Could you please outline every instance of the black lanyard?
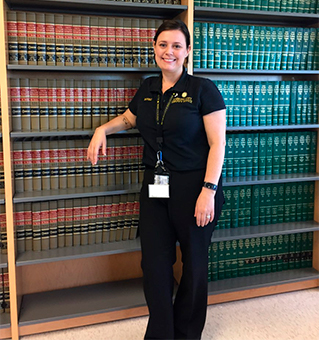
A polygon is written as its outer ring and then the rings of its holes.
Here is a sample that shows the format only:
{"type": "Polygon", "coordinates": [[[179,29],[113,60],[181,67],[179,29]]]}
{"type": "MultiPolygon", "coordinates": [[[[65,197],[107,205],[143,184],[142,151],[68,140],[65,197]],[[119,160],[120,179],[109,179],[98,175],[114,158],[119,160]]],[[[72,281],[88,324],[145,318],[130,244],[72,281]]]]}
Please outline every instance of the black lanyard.
{"type": "Polygon", "coordinates": [[[157,97],[156,116],[157,134],[156,139],[158,146],[158,150],[161,151],[162,151],[163,136],[163,125],[166,114],[169,107],[173,99],[176,95],[174,92],[169,99],[169,100],[164,110],[163,115],[161,121],[160,118],[160,95],[159,93],[157,97]]]}

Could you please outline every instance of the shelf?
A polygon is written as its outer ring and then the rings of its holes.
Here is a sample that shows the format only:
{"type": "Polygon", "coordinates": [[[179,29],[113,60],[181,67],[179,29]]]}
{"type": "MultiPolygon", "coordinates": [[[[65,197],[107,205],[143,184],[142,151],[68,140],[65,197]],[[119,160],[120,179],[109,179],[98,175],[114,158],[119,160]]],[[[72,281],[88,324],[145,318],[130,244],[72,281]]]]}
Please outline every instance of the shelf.
{"type": "Polygon", "coordinates": [[[7,255],[5,254],[0,254],[0,269],[3,268],[7,268],[8,266],[8,262],[7,255]]]}
{"type": "Polygon", "coordinates": [[[140,239],[136,238],[138,239],[116,242],[112,242],[99,244],[80,246],[68,247],[46,250],[48,251],[41,251],[37,252],[33,251],[28,251],[21,253],[17,254],[16,266],[22,266],[35,264],[61,261],[100,256],[117,254],[122,253],[138,251],[141,249],[140,243],[140,239]]]}
{"type": "Polygon", "coordinates": [[[194,20],[223,22],[230,23],[236,22],[237,23],[248,23],[262,25],[273,25],[306,26],[310,26],[318,24],[319,14],[296,13],[252,10],[246,10],[227,8],[216,8],[195,6],[194,13],[194,20]]]}
{"type": "Polygon", "coordinates": [[[279,183],[297,182],[312,181],[319,181],[319,173],[296,173],[294,174],[286,174],[257,176],[235,177],[223,178],[223,187],[229,186],[246,185],[266,184],[279,183]]]}
{"type": "Polygon", "coordinates": [[[194,68],[194,75],[199,74],[234,74],[255,75],[262,75],[260,74],[267,75],[319,75],[319,70],[269,70],[247,69],[214,69],[208,68],[194,68]]]}
{"type": "Polygon", "coordinates": [[[131,17],[136,16],[150,18],[173,18],[180,14],[187,9],[187,6],[181,5],[165,5],[159,4],[139,3],[99,0],[89,0],[91,1],[83,0],[6,0],[7,3],[10,9],[15,10],[38,11],[52,12],[82,14],[86,15],[91,14],[114,16],[131,17]]]}
{"type": "Polygon", "coordinates": [[[0,330],[6,328],[10,328],[10,313],[4,313],[0,314],[0,330]]]}
{"type": "Polygon", "coordinates": [[[254,289],[266,287],[271,287],[275,285],[287,284],[316,279],[319,279],[319,272],[312,268],[304,268],[300,269],[296,269],[257,275],[242,277],[233,278],[209,282],[208,287],[208,295],[214,295],[241,291],[245,290],[254,289]]]}
{"type": "Polygon", "coordinates": [[[240,239],[260,237],[274,235],[279,235],[301,233],[315,231],[319,231],[319,223],[314,221],[305,221],[303,222],[295,222],[283,223],[264,225],[254,226],[235,228],[216,230],[214,232],[211,241],[214,242],[227,241],[231,240],[240,239]]]}
{"type": "Polygon", "coordinates": [[[135,193],[139,192],[142,184],[125,184],[123,185],[117,185],[102,187],[86,187],[76,188],[58,189],[35,191],[25,192],[21,193],[17,193],[14,195],[13,202],[16,203],[34,202],[77,198],[90,197],[105,196],[135,193]]]}
{"type": "Polygon", "coordinates": [[[22,326],[67,319],[92,315],[146,306],[145,300],[142,287],[142,279],[133,279],[129,280],[105,283],[91,285],[45,292],[31,294],[23,296],[20,312],[19,321],[19,326],[22,326]]]}
{"type": "MultiPolygon", "coordinates": [[[[55,136],[53,137],[68,136],[91,136],[95,133],[93,129],[91,130],[70,130],[42,131],[29,131],[31,132],[22,131],[16,132],[18,131],[12,132],[10,134],[11,138],[15,138],[36,137],[50,137],[55,136]]],[[[123,134],[126,135],[139,134],[139,133],[138,129],[129,129],[131,130],[121,131],[113,135],[119,135],[123,134]]],[[[110,137],[111,135],[107,136],[110,137]]]]}
{"type": "Polygon", "coordinates": [[[257,126],[237,126],[227,127],[226,130],[227,132],[238,131],[248,131],[269,130],[288,130],[309,129],[317,129],[319,128],[319,124],[301,124],[299,125],[285,125],[257,126]]]}

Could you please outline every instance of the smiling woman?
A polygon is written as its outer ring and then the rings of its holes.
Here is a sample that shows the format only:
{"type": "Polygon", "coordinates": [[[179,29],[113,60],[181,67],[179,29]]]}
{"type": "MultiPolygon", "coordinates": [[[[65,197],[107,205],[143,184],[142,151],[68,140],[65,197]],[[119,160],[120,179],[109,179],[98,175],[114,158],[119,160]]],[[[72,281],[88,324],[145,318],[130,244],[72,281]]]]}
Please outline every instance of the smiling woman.
{"type": "Polygon", "coordinates": [[[155,60],[161,71],[160,77],[150,77],[145,80],[130,103],[124,114],[97,128],[88,149],[88,157],[95,165],[99,148],[105,153],[106,135],[135,126],[139,129],[144,142],[143,162],[146,168],[140,196],[140,212],[139,227],[141,242],[144,291],[150,314],[145,339],[200,339],[205,322],[207,305],[208,248],[212,234],[220,214],[224,200],[221,184],[221,171],[224,158],[226,121],[225,104],[216,86],[208,79],[188,75],[183,63],[191,50],[189,32],[185,24],[178,20],[167,20],[159,27],[154,38],[154,46],[155,60]],[[176,241],[179,241],[183,263],[183,275],[174,302],[173,297],[174,280],[172,267],[176,259],[176,241]]]}

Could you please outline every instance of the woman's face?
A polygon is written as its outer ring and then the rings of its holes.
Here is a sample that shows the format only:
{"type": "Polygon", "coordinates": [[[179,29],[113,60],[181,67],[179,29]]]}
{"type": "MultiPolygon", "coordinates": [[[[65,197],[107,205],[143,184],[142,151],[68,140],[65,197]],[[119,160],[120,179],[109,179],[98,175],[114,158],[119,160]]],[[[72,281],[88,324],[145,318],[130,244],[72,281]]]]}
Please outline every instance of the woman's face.
{"type": "Polygon", "coordinates": [[[168,31],[164,31],[160,33],[157,39],[156,43],[153,44],[154,48],[155,58],[157,64],[159,68],[163,71],[175,73],[176,72],[181,72],[185,58],[187,57],[190,51],[190,47],[187,48],[186,44],[186,40],[184,35],[181,31],[177,30],[172,30],[168,31]]]}

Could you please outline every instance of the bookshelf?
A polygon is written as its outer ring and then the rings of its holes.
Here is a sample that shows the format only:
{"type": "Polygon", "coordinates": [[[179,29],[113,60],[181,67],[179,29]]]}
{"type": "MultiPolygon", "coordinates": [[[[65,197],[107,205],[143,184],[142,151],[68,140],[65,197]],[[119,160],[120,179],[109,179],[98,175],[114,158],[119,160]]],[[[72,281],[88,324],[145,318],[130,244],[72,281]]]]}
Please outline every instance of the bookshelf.
{"type": "MultiPolygon", "coordinates": [[[[25,138],[50,138],[53,131],[16,131],[11,129],[9,79],[32,78],[62,79],[67,78],[91,80],[128,80],[142,79],[160,71],[155,67],[48,66],[44,65],[13,65],[7,63],[5,54],[0,54],[1,87],[2,134],[5,164],[5,194],[0,196],[0,204],[6,203],[8,244],[8,255],[0,255],[0,268],[9,268],[11,314],[1,314],[0,338],[11,338],[17,340],[19,336],[138,316],[147,315],[147,309],[142,292],[139,239],[59,248],[40,251],[17,252],[15,238],[16,233],[15,208],[17,204],[134,194],[140,191],[140,183],[78,188],[68,188],[14,193],[12,153],[14,140],[25,138]]],[[[315,182],[315,209],[314,220],[215,230],[212,242],[219,242],[269,236],[313,232],[313,268],[302,268],[245,277],[239,277],[210,282],[208,301],[211,304],[319,286],[319,152],[317,147],[316,172],[308,173],[230,177],[224,178],[224,187],[294,183],[315,182]]],[[[179,17],[187,23],[192,34],[194,21],[266,25],[301,26],[318,27],[319,14],[274,12],[196,7],[193,0],[182,0],[182,5],[171,5],[113,1],[51,0],[0,0],[0,44],[3,52],[7,43],[5,28],[7,10],[18,11],[107,16],[147,19],[159,19],[179,17]]],[[[264,79],[277,81],[286,80],[319,80],[319,70],[246,70],[193,68],[193,58],[190,54],[188,72],[216,80],[240,80],[247,81],[264,79]]],[[[227,133],[293,131],[319,131],[319,123],[309,124],[274,126],[235,126],[227,128],[227,133]]],[[[54,136],[60,138],[92,136],[93,128],[74,130],[54,130],[54,136]]],[[[177,282],[181,272],[180,253],[174,268],[177,282]]],[[[127,137],[138,135],[136,129],[118,135],[127,137]]]]}

